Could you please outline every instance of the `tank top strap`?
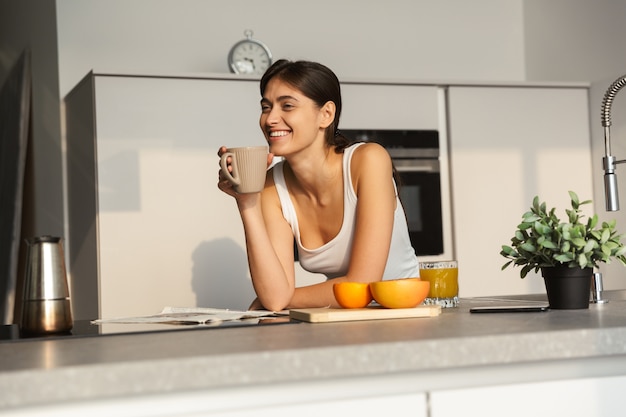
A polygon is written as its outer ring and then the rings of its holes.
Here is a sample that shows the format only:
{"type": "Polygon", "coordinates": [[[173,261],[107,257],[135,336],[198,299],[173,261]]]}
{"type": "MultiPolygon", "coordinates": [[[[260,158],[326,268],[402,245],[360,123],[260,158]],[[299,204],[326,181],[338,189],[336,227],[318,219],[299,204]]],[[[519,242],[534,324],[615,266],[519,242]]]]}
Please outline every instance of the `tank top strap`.
{"type": "Polygon", "coordinates": [[[349,201],[354,204],[356,204],[357,197],[354,189],[352,180],[351,175],[351,162],[354,151],[360,146],[364,144],[364,142],[358,142],[348,147],[344,150],[343,165],[343,171],[344,191],[345,201],[349,201]]]}
{"type": "Polygon", "coordinates": [[[284,161],[280,161],[272,168],[274,182],[281,205],[282,213],[284,217],[292,229],[292,231],[298,242],[300,241],[298,222],[294,206],[289,195],[284,174],[284,161]]]}

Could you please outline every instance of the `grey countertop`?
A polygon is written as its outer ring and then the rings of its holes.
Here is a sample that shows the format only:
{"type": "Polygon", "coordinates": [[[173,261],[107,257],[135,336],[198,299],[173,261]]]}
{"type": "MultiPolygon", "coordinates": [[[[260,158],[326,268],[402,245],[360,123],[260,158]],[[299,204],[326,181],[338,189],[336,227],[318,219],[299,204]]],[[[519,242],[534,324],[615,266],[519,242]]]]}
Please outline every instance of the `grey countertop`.
{"type": "MultiPolygon", "coordinates": [[[[553,310],[542,313],[471,314],[468,309],[473,306],[509,303],[513,297],[474,299],[463,299],[459,308],[444,309],[439,317],[315,324],[301,323],[279,325],[110,335],[74,338],[60,338],[0,343],[0,408],[45,404],[69,400],[91,400],[122,395],[140,395],[307,380],[322,380],[402,374],[423,375],[416,389],[428,390],[501,382],[512,376],[494,376],[500,367],[519,367],[514,380],[534,380],[533,369],[544,369],[548,362],[561,374],[553,373],[553,378],[626,374],[626,301],[617,300],[624,294],[606,292],[611,300],[608,304],[592,304],[588,310],[553,310]],[[481,375],[471,379],[449,378],[454,372],[475,372],[478,368],[481,375]],[[579,362],[576,367],[569,366],[573,359],[579,362]],[[580,360],[589,366],[580,368],[580,360]],[[431,378],[445,373],[448,377],[431,378]]],[[[540,300],[540,296],[520,298],[540,300]]]]}

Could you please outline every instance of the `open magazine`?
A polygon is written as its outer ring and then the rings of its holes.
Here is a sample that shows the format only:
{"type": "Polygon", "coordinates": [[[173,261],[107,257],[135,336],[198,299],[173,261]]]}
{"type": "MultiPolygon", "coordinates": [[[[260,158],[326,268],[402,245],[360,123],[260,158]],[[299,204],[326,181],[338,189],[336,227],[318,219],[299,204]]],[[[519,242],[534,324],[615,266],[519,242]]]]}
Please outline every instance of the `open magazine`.
{"type": "Polygon", "coordinates": [[[267,317],[275,317],[288,316],[288,311],[280,312],[275,312],[264,310],[238,311],[234,310],[210,308],[192,308],[166,307],[159,313],[153,315],[130,317],[103,319],[92,320],[91,324],[119,323],[152,323],[190,325],[207,324],[215,324],[226,321],[253,319],[257,319],[267,317]]]}

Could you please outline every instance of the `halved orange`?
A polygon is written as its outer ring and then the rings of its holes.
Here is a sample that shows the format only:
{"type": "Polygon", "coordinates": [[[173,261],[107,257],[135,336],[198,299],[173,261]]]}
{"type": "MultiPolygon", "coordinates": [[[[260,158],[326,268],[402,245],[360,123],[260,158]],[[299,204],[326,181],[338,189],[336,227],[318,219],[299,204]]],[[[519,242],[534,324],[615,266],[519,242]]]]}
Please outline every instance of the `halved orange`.
{"type": "Polygon", "coordinates": [[[360,282],[342,282],[333,284],[333,291],[335,298],[341,307],[346,308],[365,308],[372,300],[372,296],[369,284],[360,282]]]}
{"type": "Polygon", "coordinates": [[[371,292],[374,299],[382,306],[388,308],[411,308],[415,307],[424,301],[429,291],[430,285],[430,281],[423,281],[418,278],[405,278],[392,280],[373,282],[370,285],[371,292]]]}

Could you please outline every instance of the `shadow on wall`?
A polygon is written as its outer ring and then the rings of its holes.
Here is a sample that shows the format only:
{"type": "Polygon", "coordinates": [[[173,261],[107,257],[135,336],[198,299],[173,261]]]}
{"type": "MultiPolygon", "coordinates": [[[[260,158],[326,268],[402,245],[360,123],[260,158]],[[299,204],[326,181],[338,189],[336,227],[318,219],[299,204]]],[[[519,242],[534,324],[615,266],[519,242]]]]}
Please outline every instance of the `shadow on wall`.
{"type": "Polygon", "coordinates": [[[192,277],[192,288],[196,296],[196,306],[201,307],[222,308],[236,310],[246,310],[254,299],[255,295],[249,275],[246,252],[233,240],[225,238],[202,242],[194,251],[192,255],[193,266],[192,277]]]}

